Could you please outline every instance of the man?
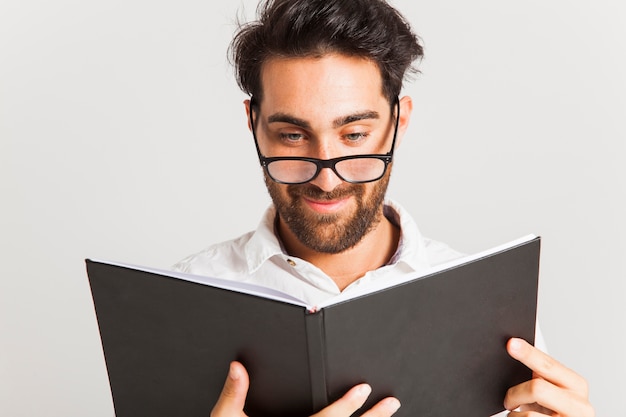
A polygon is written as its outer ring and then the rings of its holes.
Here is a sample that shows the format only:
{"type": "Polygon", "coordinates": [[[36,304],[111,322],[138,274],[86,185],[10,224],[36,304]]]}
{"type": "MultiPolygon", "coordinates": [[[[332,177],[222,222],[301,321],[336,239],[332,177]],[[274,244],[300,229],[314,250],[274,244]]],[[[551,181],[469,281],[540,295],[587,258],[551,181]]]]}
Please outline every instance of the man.
{"type": "MultiPolygon", "coordinates": [[[[410,216],[397,204],[384,198],[390,176],[393,153],[403,139],[411,116],[412,102],[410,97],[399,98],[404,77],[413,70],[412,63],[422,56],[422,49],[404,18],[383,0],[268,0],[260,7],[260,21],[243,26],[234,39],[231,47],[240,87],[252,98],[244,102],[251,130],[273,204],[258,229],[235,240],[216,245],[179,263],[175,268],[189,272],[258,283],[292,294],[312,305],[343,291],[349,291],[369,281],[406,275],[459,256],[457,252],[440,243],[423,238],[410,216]]],[[[521,339],[510,339],[507,348],[512,357],[522,362],[534,371],[535,379],[511,388],[504,399],[504,406],[516,415],[593,416],[593,410],[588,401],[586,381],[521,339]]],[[[213,417],[242,416],[248,385],[247,372],[239,362],[233,362],[221,396],[212,412],[213,417]]],[[[317,414],[321,416],[349,416],[363,404],[371,389],[363,383],[348,391],[346,395],[317,414]]],[[[400,407],[398,398],[386,398],[364,413],[366,417],[390,416],[400,407]]]]}

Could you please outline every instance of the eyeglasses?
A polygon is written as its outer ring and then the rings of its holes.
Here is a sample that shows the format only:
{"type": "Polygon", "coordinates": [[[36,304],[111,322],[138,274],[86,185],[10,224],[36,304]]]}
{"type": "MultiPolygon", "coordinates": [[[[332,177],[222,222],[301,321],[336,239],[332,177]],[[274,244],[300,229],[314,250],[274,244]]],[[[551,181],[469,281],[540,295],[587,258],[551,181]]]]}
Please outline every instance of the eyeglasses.
{"type": "Polygon", "coordinates": [[[288,156],[270,157],[263,156],[259,147],[254,125],[253,108],[260,106],[252,97],[250,105],[251,109],[249,113],[250,123],[260,164],[272,180],[278,183],[295,185],[310,182],[318,176],[322,169],[329,168],[343,181],[351,183],[364,183],[377,181],[383,177],[389,165],[392,161],[398,129],[400,112],[399,100],[397,98],[394,105],[397,109],[393,140],[390,151],[385,154],[369,154],[351,155],[329,159],[322,159],[307,157],[288,156]]]}

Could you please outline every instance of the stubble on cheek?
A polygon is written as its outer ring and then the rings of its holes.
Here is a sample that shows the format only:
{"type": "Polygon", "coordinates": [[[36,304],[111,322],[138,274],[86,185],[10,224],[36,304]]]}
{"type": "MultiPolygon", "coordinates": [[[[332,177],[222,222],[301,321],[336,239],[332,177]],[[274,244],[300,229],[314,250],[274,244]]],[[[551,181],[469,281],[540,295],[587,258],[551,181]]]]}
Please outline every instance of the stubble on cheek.
{"type": "Polygon", "coordinates": [[[382,213],[382,204],[388,183],[388,175],[375,184],[368,196],[366,192],[366,186],[362,184],[345,184],[329,193],[309,184],[281,186],[266,176],[265,179],[268,190],[279,215],[292,232],[302,244],[318,252],[325,253],[340,253],[356,245],[371,230],[381,221],[382,213]],[[349,213],[323,214],[316,213],[305,206],[303,199],[307,197],[319,201],[340,199],[348,197],[353,199],[351,203],[352,208],[349,213]]]}

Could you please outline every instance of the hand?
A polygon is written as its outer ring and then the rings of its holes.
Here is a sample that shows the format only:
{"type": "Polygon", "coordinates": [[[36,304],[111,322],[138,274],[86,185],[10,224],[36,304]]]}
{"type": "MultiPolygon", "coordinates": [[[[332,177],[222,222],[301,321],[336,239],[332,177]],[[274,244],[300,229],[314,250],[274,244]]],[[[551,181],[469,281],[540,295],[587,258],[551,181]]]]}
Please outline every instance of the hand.
{"type": "Polygon", "coordinates": [[[594,417],[594,411],[588,399],[588,388],[587,383],[582,377],[539,350],[522,339],[511,338],[506,346],[511,357],[523,363],[533,371],[533,379],[511,388],[507,392],[504,403],[506,409],[513,410],[519,407],[520,411],[510,412],[509,417],[537,417],[544,415],[556,417],[594,417]]]}
{"type": "MultiPolygon", "coordinates": [[[[249,379],[246,369],[238,362],[231,362],[229,372],[221,394],[211,413],[211,417],[247,417],[243,410],[249,385],[249,379]]],[[[371,392],[371,388],[366,384],[361,384],[352,388],[341,398],[311,417],[348,417],[361,407],[371,392]]],[[[395,413],[400,406],[399,401],[395,398],[389,397],[382,400],[361,416],[366,417],[388,417],[395,413]]]]}

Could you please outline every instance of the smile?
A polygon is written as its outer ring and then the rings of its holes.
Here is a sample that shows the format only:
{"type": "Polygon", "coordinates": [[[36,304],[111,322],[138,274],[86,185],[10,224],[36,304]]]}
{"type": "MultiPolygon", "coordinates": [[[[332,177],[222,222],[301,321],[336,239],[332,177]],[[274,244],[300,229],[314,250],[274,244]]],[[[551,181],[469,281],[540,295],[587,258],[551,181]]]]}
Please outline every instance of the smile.
{"type": "Polygon", "coordinates": [[[303,196],[303,200],[309,208],[310,207],[314,212],[325,214],[334,213],[340,210],[348,204],[350,200],[350,197],[346,197],[341,199],[333,200],[314,200],[304,197],[303,196]]]}

